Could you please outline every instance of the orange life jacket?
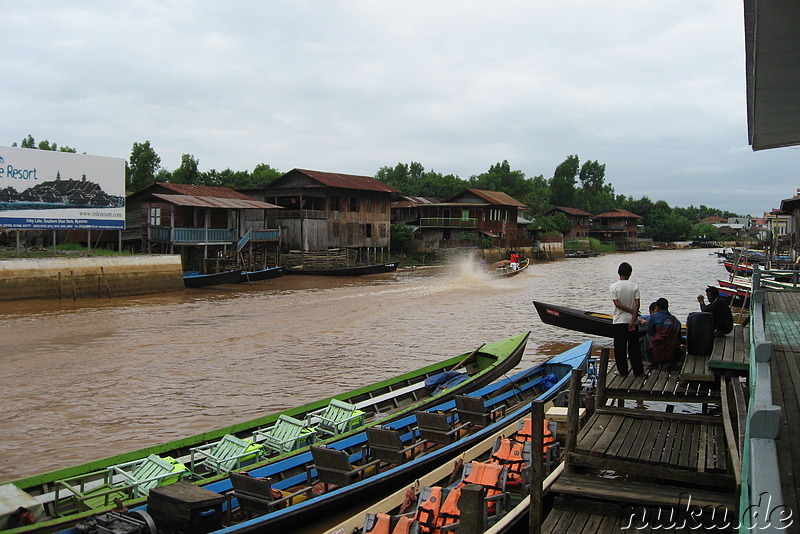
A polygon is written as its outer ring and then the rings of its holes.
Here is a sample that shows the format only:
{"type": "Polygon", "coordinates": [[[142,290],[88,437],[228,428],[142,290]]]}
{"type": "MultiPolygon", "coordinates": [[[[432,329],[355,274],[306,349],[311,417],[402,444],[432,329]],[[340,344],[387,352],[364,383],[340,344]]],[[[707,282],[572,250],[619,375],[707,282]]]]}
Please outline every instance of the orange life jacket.
{"type": "Polygon", "coordinates": [[[517,486],[521,483],[523,469],[527,466],[523,454],[525,443],[512,440],[508,438],[501,438],[499,447],[492,455],[489,462],[508,467],[507,484],[517,486]]]}
{"type": "MultiPolygon", "coordinates": [[[[466,484],[476,484],[482,486],[487,489],[486,498],[500,494],[503,488],[500,487],[500,478],[503,466],[499,464],[473,461],[471,464],[471,470],[469,474],[458,487],[460,487],[466,484]]],[[[487,506],[489,514],[493,514],[497,503],[493,500],[488,502],[487,506]]]]}
{"type": "Polygon", "coordinates": [[[460,521],[460,511],[458,507],[458,502],[461,495],[461,489],[460,485],[458,487],[451,489],[447,497],[441,507],[439,518],[437,522],[437,532],[440,532],[439,528],[449,525],[457,523],[460,521]]]}
{"type": "Polygon", "coordinates": [[[432,534],[437,531],[437,522],[439,518],[440,511],[442,504],[442,488],[437,486],[430,487],[431,493],[426,501],[419,503],[414,519],[420,523],[420,533],[425,534],[432,534]]]}
{"type": "Polygon", "coordinates": [[[404,516],[399,517],[394,529],[391,529],[391,518],[388,514],[380,513],[376,515],[376,522],[372,529],[366,532],[365,534],[409,534],[410,528],[413,521],[410,517],[404,516]]]}
{"type": "MultiPolygon", "coordinates": [[[[522,441],[530,441],[532,438],[532,418],[525,418],[523,421],[523,427],[516,435],[516,439],[522,441]]],[[[543,452],[546,452],[548,447],[555,442],[555,438],[549,427],[549,422],[547,419],[543,419],[543,452]]]]}

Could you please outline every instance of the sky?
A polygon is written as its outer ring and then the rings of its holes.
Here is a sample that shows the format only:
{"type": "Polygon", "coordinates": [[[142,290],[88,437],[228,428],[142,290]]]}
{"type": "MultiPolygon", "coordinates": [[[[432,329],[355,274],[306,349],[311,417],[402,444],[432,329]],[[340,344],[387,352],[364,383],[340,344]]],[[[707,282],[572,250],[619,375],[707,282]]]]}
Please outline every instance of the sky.
{"type": "Polygon", "coordinates": [[[748,144],[742,1],[729,0],[666,0],[456,1],[302,0],[282,1],[157,0],[59,2],[30,0],[4,3],[0,27],[0,103],[0,145],[11,146],[29,135],[89,154],[129,159],[133,144],[149,141],[167,171],[178,168],[184,153],[196,157],[200,170],[251,170],[263,162],[283,172],[296,168],[372,176],[382,167],[417,161],[427,169],[468,179],[505,160],[528,177],[549,177],[569,155],[606,164],[606,179],[618,194],[666,201],[673,206],[705,205],[741,214],[762,215],[796,193],[799,147],[753,152],[748,144]]]}

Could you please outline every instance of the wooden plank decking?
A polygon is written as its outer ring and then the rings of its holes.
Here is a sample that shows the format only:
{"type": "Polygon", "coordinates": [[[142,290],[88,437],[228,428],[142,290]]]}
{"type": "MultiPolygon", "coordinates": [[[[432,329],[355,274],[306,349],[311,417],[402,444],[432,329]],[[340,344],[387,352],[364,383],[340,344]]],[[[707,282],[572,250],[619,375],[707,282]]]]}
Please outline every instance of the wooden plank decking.
{"type": "Polygon", "coordinates": [[[720,397],[719,384],[713,381],[691,381],[683,379],[681,371],[677,370],[660,369],[646,370],[642,376],[636,377],[631,373],[626,377],[617,376],[613,373],[614,365],[608,374],[606,390],[606,396],[609,398],[639,400],[652,400],[668,402],[719,402],[720,397]]]}
{"type": "MultiPolygon", "coordinates": [[[[766,313],[765,322],[767,337],[773,344],[773,354],[771,362],[772,386],[773,401],[781,407],[782,412],[780,432],[780,438],[777,442],[778,462],[781,474],[781,488],[785,504],[796,514],[800,512],[800,427],[797,423],[800,418],[800,395],[798,391],[800,384],[800,292],[788,291],[766,293],[766,313]]],[[[796,521],[786,532],[800,532],[800,522],[796,521]]]]}
{"type": "Polygon", "coordinates": [[[730,372],[741,375],[749,373],[750,339],[749,328],[741,325],[736,324],[731,334],[721,338],[715,338],[714,350],[708,360],[708,366],[710,370],[720,373],[730,372]]]}

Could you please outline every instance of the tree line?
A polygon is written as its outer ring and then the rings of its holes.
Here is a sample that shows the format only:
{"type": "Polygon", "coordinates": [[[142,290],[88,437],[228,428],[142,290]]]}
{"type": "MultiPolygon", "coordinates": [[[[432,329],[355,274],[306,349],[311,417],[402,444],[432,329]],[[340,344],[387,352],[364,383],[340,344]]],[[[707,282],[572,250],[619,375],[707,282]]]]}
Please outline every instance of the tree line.
{"type": "MultiPolygon", "coordinates": [[[[409,196],[426,197],[445,200],[469,188],[504,192],[527,206],[524,216],[535,221],[541,231],[566,233],[571,225],[561,212],[551,216],[543,215],[554,207],[577,208],[594,215],[618,209],[624,209],[642,217],[643,235],[658,241],[670,241],[696,239],[717,240],[717,227],[699,222],[710,216],[729,218],[741,215],[706,206],[672,207],[663,200],[653,200],[646,196],[637,199],[615,192],[613,185],[606,180],[606,165],[590,159],[582,163],[577,155],[570,155],[555,168],[552,177],[546,178],[542,175],[527,177],[523,171],[512,169],[507,160],[494,164],[485,172],[463,179],[456,175],[427,170],[420,162],[400,163],[379,168],[374,177],[409,196]]],[[[180,167],[172,171],[161,167],[161,160],[149,141],[133,143],[130,157],[126,164],[126,191],[134,192],[157,182],[163,182],[228,187],[237,189],[265,187],[284,173],[264,163],[256,165],[253,171],[215,170],[199,171],[199,159],[190,154],[182,154],[180,167]]],[[[72,147],[60,147],[46,140],[37,144],[29,134],[21,143],[21,147],[76,152],[72,147]]]]}

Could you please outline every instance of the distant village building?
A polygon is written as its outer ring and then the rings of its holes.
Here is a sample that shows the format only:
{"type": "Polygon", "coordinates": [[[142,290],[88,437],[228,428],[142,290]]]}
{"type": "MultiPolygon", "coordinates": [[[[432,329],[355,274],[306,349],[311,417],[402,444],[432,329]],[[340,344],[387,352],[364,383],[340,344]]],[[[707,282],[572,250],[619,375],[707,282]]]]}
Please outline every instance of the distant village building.
{"type": "Polygon", "coordinates": [[[467,189],[443,202],[434,203],[431,199],[424,199],[409,197],[402,198],[393,204],[393,219],[411,224],[415,230],[412,242],[409,246],[413,252],[432,252],[439,249],[468,248],[475,247],[485,243],[487,238],[492,247],[516,248],[533,246],[533,241],[528,232],[527,224],[519,225],[519,212],[526,206],[504,192],[473,189],[467,189]]]}
{"type": "Polygon", "coordinates": [[[123,234],[123,241],[133,248],[147,252],[181,253],[184,270],[206,273],[239,268],[264,268],[279,263],[278,248],[280,241],[280,232],[276,227],[269,228],[268,215],[281,207],[260,201],[229,188],[182,184],[156,183],[129,196],[126,205],[126,229],[123,234]]]}
{"type": "Polygon", "coordinates": [[[593,217],[593,222],[589,233],[590,237],[596,238],[602,242],[613,243],[619,247],[625,248],[629,245],[635,244],[638,238],[638,225],[642,217],[629,211],[622,209],[615,209],[611,211],[599,214],[593,217]]]}
{"type": "Polygon", "coordinates": [[[795,259],[800,257],[800,189],[798,189],[797,194],[791,198],[782,200],[780,209],[781,214],[789,217],[786,231],[789,236],[789,241],[788,245],[793,252],[795,259]]]}
{"type": "Polygon", "coordinates": [[[568,240],[585,239],[589,238],[589,231],[591,227],[591,214],[577,208],[565,207],[556,207],[544,213],[544,215],[550,217],[558,213],[563,213],[572,224],[570,231],[563,236],[568,240]]]}
{"type": "Polygon", "coordinates": [[[288,266],[301,263],[307,263],[312,256],[305,253],[315,253],[312,257],[325,264],[325,252],[329,257],[329,263],[362,264],[375,262],[377,258],[388,258],[390,250],[390,224],[392,195],[400,193],[396,189],[372,177],[299,169],[293,169],[264,188],[245,190],[254,198],[285,208],[272,214],[271,224],[282,230],[282,249],[284,253],[296,250],[297,254],[283,254],[288,266]]]}

